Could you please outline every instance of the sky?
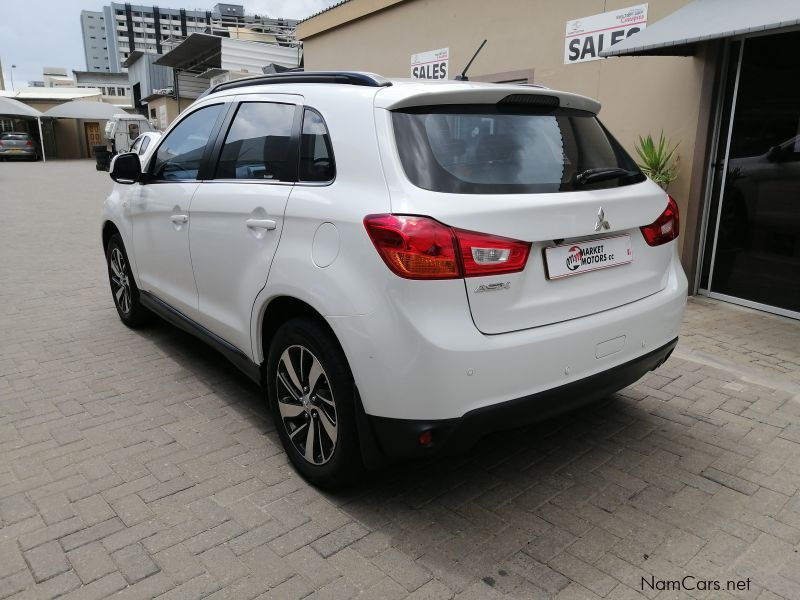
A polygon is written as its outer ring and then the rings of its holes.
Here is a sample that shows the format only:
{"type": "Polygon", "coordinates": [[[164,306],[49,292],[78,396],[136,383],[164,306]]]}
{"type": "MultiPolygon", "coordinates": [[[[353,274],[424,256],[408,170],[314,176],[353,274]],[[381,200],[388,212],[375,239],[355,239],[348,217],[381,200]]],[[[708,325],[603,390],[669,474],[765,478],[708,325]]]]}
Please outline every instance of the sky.
{"type": "MultiPolygon", "coordinates": [[[[42,66],[64,67],[68,70],[86,70],[79,16],[81,10],[100,10],[102,6],[110,4],[111,0],[0,0],[0,56],[6,89],[11,90],[11,65],[17,65],[13,72],[14,84],[16,88],[27,86],[29,80],[42,80],[42,66]]],[[[246,13],[300,19],[306,17],[332,4],[337,0],[226,0],[230,3],[244,4],[246,13]]],[[[156,5],[165,8],[178,8],[210,10],[218,0],[136,0],[131,4],[156,5]]]]}

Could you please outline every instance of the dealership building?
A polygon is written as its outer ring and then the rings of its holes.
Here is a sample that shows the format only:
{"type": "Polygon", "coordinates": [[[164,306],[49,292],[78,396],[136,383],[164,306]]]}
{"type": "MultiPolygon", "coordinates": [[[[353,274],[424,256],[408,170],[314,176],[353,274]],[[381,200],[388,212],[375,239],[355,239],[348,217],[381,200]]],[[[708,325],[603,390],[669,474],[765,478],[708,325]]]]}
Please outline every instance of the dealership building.
{"type": "Polygon", "coordinates": [[[793,0],[657,0],[644,4],[610,0],[506,0],[488,7],[482,0],[346,0],[299,23],[296,36],[303,41],[306,70],[365,70],[391,77],[452,79],[461,72],[484,39],[489,40],[468,71],[470,80],[540,85],[587,95],[603,103],[599,117],[633,156],[637,136],[663,133],[678,146],[679,174],[668,190],[681,207],[680,253],[692,292],[800,319],[800,59],[800,2],[793,0]]]}

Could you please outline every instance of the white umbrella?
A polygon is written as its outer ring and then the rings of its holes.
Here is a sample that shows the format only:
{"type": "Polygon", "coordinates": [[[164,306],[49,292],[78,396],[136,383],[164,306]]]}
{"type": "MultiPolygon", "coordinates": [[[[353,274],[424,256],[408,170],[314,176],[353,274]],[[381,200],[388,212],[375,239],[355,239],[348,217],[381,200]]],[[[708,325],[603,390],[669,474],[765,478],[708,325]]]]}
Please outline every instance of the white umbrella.
{"type": "Polygon", "coordinates": [[[32,118],[36,118],[42,146],[41,151],[43,162],[46,162],[46,158],[44,146],[44,140],[42,130],[41,121],[42,113],[39,111],[19,101],[9,97],[4,97],[0,96],[0,115],[19,116],[32,118]]]}

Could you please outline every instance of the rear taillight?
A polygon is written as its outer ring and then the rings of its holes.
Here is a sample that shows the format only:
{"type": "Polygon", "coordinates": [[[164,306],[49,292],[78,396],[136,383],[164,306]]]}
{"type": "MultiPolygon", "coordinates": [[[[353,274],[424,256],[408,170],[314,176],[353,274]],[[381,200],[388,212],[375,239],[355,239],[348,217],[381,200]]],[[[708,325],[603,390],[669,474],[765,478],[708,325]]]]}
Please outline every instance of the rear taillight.
{"type": "Polygon", "coordinates": [[[364,220],[365,226],[377,250],[389,268],[399,276],[411,279],[447,279],[460,277],[460,271],[453,232],[450,228],[432,219],[426,217],[399,215],[369,215],[364,220]]]}
{"type": "Polygon", "coordinates": [[[640,228],[644,238],[649,246],[657,246],[671,241],[675,239],[679,236],[679,212],[677,204],[673,198],[668,195],[668,203],[666,208],[662,214],[651,224],[640,228]]]}
{"type": "Polygon", "coordinates": [[[26,143],[27,148],[28,147],[32,147],[33,145],[32,141],[30,140],[29,139],[26,143]]]}
{"type": "Polygon", "coordinates": [[[429,217],[421,216],[384,214],[368,216],[363,220],[368,233],[383,260],[394,273],[402,277],[412,279],[446,279],[503,274],[521,271],[525,267],[531,244],[526,242],[480,233],[452,228],[429,217]]]}
{"type": "Polygon", "coordinates": [[[517,272],[523,270],[527,261],[531,243],[487,234],[455,229],[455,234],[458,241],[465,276],[469,277],[500,274],[517,272]]]}

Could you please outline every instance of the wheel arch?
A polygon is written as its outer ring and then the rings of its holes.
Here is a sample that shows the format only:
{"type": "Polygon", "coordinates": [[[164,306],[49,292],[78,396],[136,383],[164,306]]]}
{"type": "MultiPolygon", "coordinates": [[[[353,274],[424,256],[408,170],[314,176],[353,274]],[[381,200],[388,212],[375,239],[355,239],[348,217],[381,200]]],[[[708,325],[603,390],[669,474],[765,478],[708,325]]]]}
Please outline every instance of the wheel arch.
{"type": "Polygon", "coordinates": [[[102,243],[104,252],[107,249],[110,239],[114,234],[118,234],[122,237],[121,233],[118,227],[110,220],[105,220],[102,227],[102,243]]]}
{"type": "Polygon", "coordinates": [[[328,330],[341,348],[341,343],[322,314],[310,304],[296,297],[288,295],[280,295],[272,298],[262,306],[259,314],[257,347],[255,348],[257,361],[266,364],[268,348],[273,335],[282,324],[293,318],[302,317],[310,318],[318,322],[328,330]]]}
{"type": "MultiPolygon", "coordinates": [[[[262,365],[262,384],[267,390],[269,385],[266,374],[268,358],[267,354],[271,338],[280,326],[290,319],[298,317],[312,318],[328,331],[341,350],[351,370],[352,365],[340,339],[323,315],[309,303],[294,296],[286,294],[274,296],[260,308],[258,323],[258,338],[254,349],[257,360],[262,365]]],[[[361,456],[365,466],[370,469],[379,468],[387,464],[387,459],[376,440],[374,432],[367,419],[356,382],[355,387],[355,415],[361,456]]]]}
{"type": "MultiPolygon", "coordinates": [[[[137,262],[132,247],[132,241],[126,237],[126,230],[117,225],[111,218],[104,218],[101,231],[103,250],[105,256],[110,238],[115,234],[119,235],[122,240],[134,280],[139,288],[142,289],[140,281],[137,262]]],[[[128,235],[131,233],[127,230],[128,235]]]]}

